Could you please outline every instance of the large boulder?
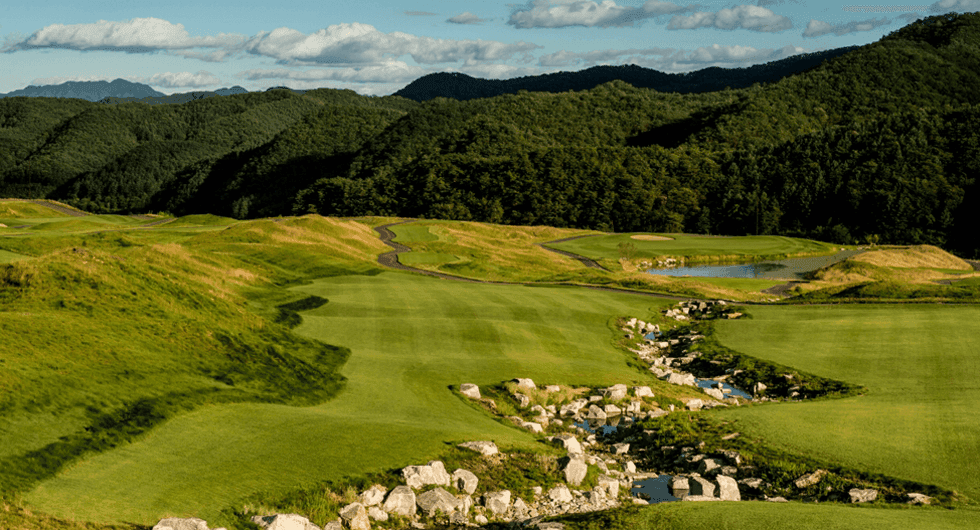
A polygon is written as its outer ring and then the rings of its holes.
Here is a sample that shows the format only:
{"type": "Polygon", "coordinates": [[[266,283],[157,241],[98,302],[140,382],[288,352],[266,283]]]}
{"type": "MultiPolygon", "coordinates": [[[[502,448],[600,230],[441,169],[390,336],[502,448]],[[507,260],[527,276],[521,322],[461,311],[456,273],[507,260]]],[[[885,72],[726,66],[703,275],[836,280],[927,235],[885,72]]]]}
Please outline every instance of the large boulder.
{"type": "Polygon", "coordinates": [[[371,525],[367,510],[361,503],[351,503],[341,509],[339,514],[349,530],[370,530],[371,525]]]}
{"type": "Polygon", "coordinates": [[[619,480],[608,475],[600,475],[597,480],[598,486],[605,494],[614,499],[618,497],[620,484],[619,480]]]}
{"type": "Polygon", "coordinates": [[[410,516],[416,514],[416,495],[410,486],[396,486],[388,495],[383,505],[384,511],[390,514],[395,514],[405,516],[410,516]]]}
{"type": "Polygon", "coordinates": [[[456,469],[452,476],[452,483],[457,489],[471,495],[475,492],[478,484],[478,477],[473,473],[464,469],[456,469]]]}
{"type": "Polygon", "coordinates": [[[691,374],[683,374],[672,372],[667,376],[667,382],[671,384],[689,386],[696,386],[696,378],[691,374]]]}
{"type": "Polygon", "coordinates": [[[387,489],[383,486],[379,484],[376,484],[367,490],[361,493],[358,501],[366,507],[380,505],[384,500],[385,494],[387,493],[387,489]]]}
{"type": "Polygon", "coordinates": [[[490,441],[473,441],[459,444],[457,445],[460,447],[472,450],[480,453],[486,456],[490,456],[498,453],[499,451],[494,442],[490,441]]]}
{"type": "Polygon", "coordinates": [[[518,387],[530,389],[535,389],[537,388],[535,384],[532,379],[526,378],[518,378],[511,381],[516,383],[518,387]]]}
{"type": "Polygon", "coordinates": [[[670,485],[670,489],[673,496],[678,497],[689,494],[690,490],[690,482],[687,477],[677,476],[671,477],[670,485]]]}
{"type": "Polygon", "coordinates": [[[166,518],[161,520],[154,526],[152,530],[209,530],[208,527],[207,522],[198,518],[166,518]]]}
{"type": "Polygon", "coordinates": [[[524,422],[520,425],[525,429],[536,434],[543,433],[543,427],[541,423],[535,422],[524,422]]]}
{"type": "Polygon", "coordinates": [[[689,502],[701,502],[720,501],[721,499],[712,496],[700,495],[688,495],[683,497],[682,501],[689,502]]]}
{"type": "Polygon", "coordinates": [[[456,510],[458,503],[457,498],[447,491],[441,488],[435,488],[435,489],[422,493],[417,496],[416,504],[425,515],[432,517],[439,513],[449,514],[456,510]]]}
{"type": "Polygon", "coordinates": [[[872,502],[878,497],[878,491],[873,489],[863,489],[853,488],[849,491],[850,503],[859,503],[872,502]]]}
{"type": "Polygon", "coordinates": [[[604,410],[596,405],[590,405],[588,414],[586,418],[593,420],[606,420],[607,416],[604,410]]]}
{"type": "Polygon", "coordinates": [[[402,473],[407,485],[417,489],[425,485],[432,485],[449,486],[451,482],[451,477],[446,471],[444,465],[441,461],[430,461],[427,465],[421,466],[408,466],[402,469],[402,473]]]}
{"type": "Polygon", "coordinates": [[[582,408],[589,404],[588,400],[582,399],[578,399],[568,404],[562,405],[560,409],[560,416],[573,416],[579,412],[582,408]]]}
{"type": "Polygon", "coordinates": [[[484,494],[483,499],[484,506],[492,513],[497,516],[500,516],[506,514],[510,506],[511,498],[511,493],[508,489],[503,491],[491,492],[484,494]]]}
{"type": "Polygon", "coordinates": [[[634,396],[638,398],[647,397],[655,397],[653,392],[649,386],[638,386],[633,388],[634,392],[634,396]]]}
{"type": "Polygon", "coordinates": [[[318,526],[310,522],[307,518],[297,514],[277,514],[266,516],[256,516],[252,517],[252,522],[266,530],[322,530],[318,526]]]}
{"type": "Polygon", "coordinates": [[[567,483],[576,486],[580,485],[587,473],[588,467],[583,458],[579,456],[574,457],[569,457],[567,463],[564,468],[564,474],[567,483]]]}
{"type": "Polygon", "coordinates": [[[722,390],[714,388],[708,388],[703,391],[710,396],[718,400],[725,400],[725,395],[722,390]]]}
{"type": "Polygon", "coordinates": [[[603,397],[608,400],[613,401],[619,401],[625,398],[628,392],[628,387],[624,384],[617,384],[602,390],[603,397]]]}
{"type": "Polygon", "coordinates": [[[735,479],[724,475],[719,475],[716,479],[718,486],[718,496],[721,500],[728,501],[740,501],[741,499],[738,484],[735,479]]]}
{"type": "Polygon", "coordinates": [[[377,506],[370,506],[367,511],[369,518],[381,522],[386,522],[389,517],[387,512],[377,506]]]}
{"type": "Polygon", "coordinates": [[[708,475],[714,472],[720,471],[721,465],[714,459],[706,458],[699,461],[698,473],[702,475],[708,475]]]}
{"type": "Polygon", "coordinates": [[[564,503],[570,502],[574,499],[571,492],[566,485],[558,485],[548,491],[548,498],[555,502],[564,503]]]}
{"type": "Polygon", "coordinates": [[[560,434],[552,437],[552,441],[563,446],[570,455],[575,454],[580,455],[584,453],[582,446],[575,436],[568,434],[560,434]]]}
{"type": "Polygon", "coordinates": [[[700,399],[689,399],[686,403],[687,410],[696,411],[701,410],[705,403],[700,399]]]}
{"type": "Polygon", "coordinates": [[[460,392],[464,395],[472,399],[481,399],[481,396],[479,388],[476,384],[465,383],[460,385],[460,392]]]}
{"type": "Polygon", "coordinates": [[[630,443],[617,443],[613,445],[613,451],[615,455],[622,455],[628,453],[630,448],[630,443]]]}
{"type": "Polygon", "coordinates": [[[713,483],[702,477],[698,476],[694,476],[689,479],[690,491],[690,495],[695,496],[700,496],[713,497],[715,492],[716,487],[713,483]]]}
{"type": "Polygon", "coordinates": [[[614,416],[622,414],[622,409],[615,405],[611,404],[608,404],[603,407],[603,411],[604,411],[607,417],[614,416]]]}

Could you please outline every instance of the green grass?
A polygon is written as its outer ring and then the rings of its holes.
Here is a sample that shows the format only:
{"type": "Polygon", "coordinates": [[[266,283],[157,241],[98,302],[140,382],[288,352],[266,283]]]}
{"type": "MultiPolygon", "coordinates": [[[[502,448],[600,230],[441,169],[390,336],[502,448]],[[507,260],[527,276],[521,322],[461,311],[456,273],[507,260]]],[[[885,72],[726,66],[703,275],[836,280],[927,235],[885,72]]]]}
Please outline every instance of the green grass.
{"type": "Polygon", "coordinates": [[[43,205],[23,200],[0,200],[0,222],[11,219],[47,218],[66,217],[68,215],[43,205]]]}
{"type": "Polygon", "coordinates": [[[303,315],[304,321],[296,333],[351,348],[353,354],[340,372],[349,379],[345,390],[337,399],[309,408],[259,404],[213,406],[174,418],[136,443],[86,459],[28,494],[25,500],[49,514],[105,521],[152,522],[163,514],[195,514],[207,519],[243,496],[259,491],[282,491],[327,478],[377,471],[425,461],[443,451],[446,442],[490,438],[502,444],[534,445],[532,436],[497,422],[459,400],[448,388],[467,381],[485,385],[520,376],[550,383],[607,384],[651,380],[627,366],[625,355],[613,347],[617,334],[609,325],[616,316],[636,315],[647,318],[666,302],[632,295],[594,292],[572,288],[473,285],[398,273],[367,276],[335,276],[293,289],[299,294],[321,296],[330,302],[303,315]]]}
{"type": "Polygon", "coordinates": [[[949,510],[926,507],[902,507],[886,509],[834,504],[774,503],[756,501],[735,503],[725,502],[706,503],[690,502],[678,502],[567,517],[562,519],[570,530],[812,530],[895,529],[938,530],[972,528],[980,527],[980,512],[974,509],[949,510]]]}
{"type": "Polygon", "coordinates": [[[399,255],[399,262],[405,265],[411,266],[424,265],[437,265],[456,262],[460,259],[455,256],[450,254],[431,252],[411,252],[409,253],[403,253],[399,255]]]}
{"type": "Polygon", "coordinates": [[[676,239],[665,241],[649,241],[633,239],[631,233],[588,237],[551,245],[556,248],[595,259],[617,260],[621,257],[619,247],[623,243],[631,243],[636,248],[635,258],[654,258],[662,256],[685,257],[687,262],[747,259],[756,260],[802,255],[831,254],[836,247],[828,244],[810,240],[776,236],[708,237],[679,234],[659,234],[676,239]]]}
{"type": "Polygon", "coordinates": [[[430,232],[428,227],[420,224],[410,223],[411,224],[400,225],[389,227],[396,235],[394,241],[399,243],[420,242],[430,242],[439,240],[438,236],[430,232]]]}
{"type": "Polygon", "coordinates": [[[748,278],[725,278],[697,277],[690,280],[704,283],[728,289],[746,291],[761,291],[779,285],[786,283],[785,281],[748,278]]]}
{"type": "Polygon", "coordinates": [[[0,264],[9,263],[26,259],[30,259],[30,256],[25,255],[0,249],[0,264]]]}
{"type": "Polygon", "coordinates": [[[980,496],[980,424],[975,420],[980,414],[980,357],[976,356],[980,334],[980,307],[976,306],[864,306],[752,307],[752,319],[718,322],[716,335],[723,344],[744,353],[826,377],[868,387],[864,396],[835,400],[730,409],[718,414],[737,423],[733,429],[749,433],[784,449],[862,469],[951,489],[977,500],[980,496]]]}

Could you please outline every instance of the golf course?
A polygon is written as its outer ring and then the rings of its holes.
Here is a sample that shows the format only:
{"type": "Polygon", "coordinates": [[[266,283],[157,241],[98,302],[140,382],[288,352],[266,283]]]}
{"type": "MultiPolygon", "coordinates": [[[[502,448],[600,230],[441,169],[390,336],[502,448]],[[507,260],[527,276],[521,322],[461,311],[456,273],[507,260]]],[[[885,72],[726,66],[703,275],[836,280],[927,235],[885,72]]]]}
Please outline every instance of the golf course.
{"type": "MultiPolygon", "coordinates": [[[[980,525],[980,426],[975,396],[980,388],[980,297],[934,302],[946,292],[978,291],[975,271],[919,267],[906,278],[954,278],[953,285],[936,285],[928,301],[794,304],[793,297],[761,293],[779,281],[653,277],[628,270],[620,260],[620,243],[633,243],[637,259],[676,256],[704,260],[831,254],[839,245],[785,237],[705,238],[679,234],[611,235],[585,230],[375,217],[332,218],[315,215],[242,221],[212,216],[150,217],[66,215],[37,201],[0,201],[0,395],[0,529],[148,529],[165,517],[200,517],[213,528],[255,529],[249,516],[275,510],[303,510],[320,527],[338,516],[326,484],[396,473],[403,467],[445,457],[458,442],[492,439],[505,453],[556,455],[546,436],[522,429],[459,396],[462,382],[490,389],[518,377],[567,388],[648,385],[657,397],[705,396],[700,390],[668,384],[640,365],[623,345],[623,319],[638,318],[668,328],[687,325],[663,315],[682,298],[726,298],[747,316],[713,323],[717,343],[747,356],[860,387],[862,392],[851,397],[757,403],[694,412],[786,454],[952,492],[944,506],[913,506],[881,500],[860,506],[843,503],[687,502],[625,508],[561,518],[568,528],[962,528],[980,525]],[[379,256],[390,251],[375,229],[384,225],[410,250],[397,255],[401,265],[443,275],[439,277],[381,266],[379,256]],[[605,268],[592,268],[547,246],[596,260],[605,268]]],[[[813,279],[814,292],[847,292],[849,279],[833,280],[813,279]]],[[[863,263],[864,271],[895,272],[900,266],[863,263]]]]}

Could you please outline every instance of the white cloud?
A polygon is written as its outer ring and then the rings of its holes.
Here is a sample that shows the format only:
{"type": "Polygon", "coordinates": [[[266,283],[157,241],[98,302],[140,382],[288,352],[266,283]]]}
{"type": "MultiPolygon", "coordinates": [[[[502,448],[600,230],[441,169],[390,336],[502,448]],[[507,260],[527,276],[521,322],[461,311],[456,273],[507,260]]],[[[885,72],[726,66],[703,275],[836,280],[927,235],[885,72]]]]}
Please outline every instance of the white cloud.
{"type": "Polygon", "coordinates": [[[512,13],[508,23],[520,29],[533,28],[557,28],[573,26],[597,27],[628,26],[648,18],[691,11],[694,7],[682,7],[672,3],[655,0],[649,0],[641,7],[620,6],[611,0],[602,0],[600,4],[590,0],[533,0],[512,13]]]}
{"type": "Polygon", "coordinates": [[[270,32],[261,32],[247,42],[245,49],[250,53],[274,58],[283,64],[331,64],[356,66],[382,63],[391,59],[409,55],[417,62],[424,64],[464,61],[468,62],[497,61],[507,60],[517,55],[526,54],[542,46],[522,41],[510,44],[494,41],[472,40],[449,40],[415,36],[401,32],[383,33],[370,25],[358,23],[346,23],[330,26],[308,35],[289,28],[279,28],[270,32]]]}
{"type": "Polygon", "coordinates": [[[571,52],[564,50],[539,57],[539,65],[547,67],[561,67],[574,65],[587,67],[599,64],[622,63],[625,56],[631,59],[656,56],[665,57],[673,56],[678,50],[671,48],[652,48],[648,49],[602,50],[587,52],[571,52]]]}
{"type": "Polygon", "coordinates": [[[944,13],[952,11],[961,12],[967,12],[980,11],[980,0],[940,0],[930,5],[930,11],[940,13],[944,13]]]}
{"type": "Polygon", "coordinates": [[[31,85],[39,86],[50,85],[56,85],[71,81],[111,81],[116,79],[119,77],[99,76],[53,76],[55,77],[36,78],[31,81],[31,85]]]}
{"type": "Polygon", "coordinates": [[[244,35],[220,34],[216,36],[191,36],[184,28],[183,24],[174,24],[158,18],[136,18],[125,21],[109,21],[101,20],[95,23],[66,25],[55,24],[44,27],[20,42],[7,45],[5,51],[40,48],[61,48],[66,49],[120,51],[132,53],[145,53],[163,50],[184,50],[196,48],[225,48],[237,46],[244,42],[244,35]]]}
{"type": "Polygon", "coordinates": [[[710,67],[733,68],[741,68],[782,59],[808,51],[803,48],[789,45],[775,49],[758,49],[750,46],[728,45],[723,46],[715,44],[711,46],[701,47],[694,50],[676,52],[658,59],[651,59],[635,58],[632,63],[665,72],[673,73],[688,72],[710,67]]]}
{"type": "Polygon", "coordinates": [[[728,30],[741,29],[763,32],[776,32],[792,28],[792,23],[790,19],[763,7],[748,5],[740,5],[733,8],[727,8],[714,12],[701,12],[695,13],[690,16],[673,16],[666,28],[671,30],[684,29],[697,29],[703,27],[711,27],[728,30]]]}
{"type": "Polygon", "coordinates": [[[461,14],[448,19],[447,18],[447,22],[458,24],[480,24],[488,21],[490,19],[485,19],[481,18],[474,14],[469,12],[465,12],[461,14]]]}
{"type": "Polygon", "coordinates": [[[862,21],[853,21],[846,24],[833,25],[819,20],[811,19],[802,35],[803,37],[808,38],[817,37],[831,33],[839,36],[851,33],[865,31],[870,31],[877,27],[890,24],[891,20],[883,18],[879,20],[873,19],[862,21]]]}
{"type": "Polygon", "coordinates": [[[175,73],[171,72],[159,73],[147,78],[135,78],[140,82],[151,85],[170,88],[187,87],[196,88],[217,85],[221,83],[220,79],[209,72],[205,71],[200,71],[196,73],[184,72],[175,73]]]}
{"type": "Polygon", "coordinates": [[[254,69],[237,73],[238,77],[252,81],[267,79],[287,80],[308,82],[319,81],[338,81],[360,83],[386,83],[409,82],[430,72],[418,66],[412,66],[400,61],[391,61],[385,64],[360,68],[348,67],[299,71],[282,68],[278,69],[254,69]]]}

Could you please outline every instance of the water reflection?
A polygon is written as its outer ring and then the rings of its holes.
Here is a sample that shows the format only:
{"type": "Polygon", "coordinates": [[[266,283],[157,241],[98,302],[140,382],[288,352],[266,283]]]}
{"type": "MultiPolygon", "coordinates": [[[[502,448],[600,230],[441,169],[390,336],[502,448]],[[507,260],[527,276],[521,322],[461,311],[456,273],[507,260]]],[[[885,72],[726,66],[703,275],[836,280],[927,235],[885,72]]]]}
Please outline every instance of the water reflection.
{"type": "Polygon", "coordinates": [[[634,482],[631,492],[632,496],[645,500],[652,504],[656,503],[680,501],[680,499],[671,495],[668,488],[671,477],[670,475],[660,475],[657,477],[634,482]]]}
{"type": "Polygon", "coordinates": [[[833,255],[767,261],[750,263],[715,265],[702,265],[687,267],[679,267],[660,269],[650,269],[645,272],[656,275],[706,277],[782,279],[791,280],[801,279],[805,273],[839,262],[863,252],[863,250],[846,250],[833,255]]]}

